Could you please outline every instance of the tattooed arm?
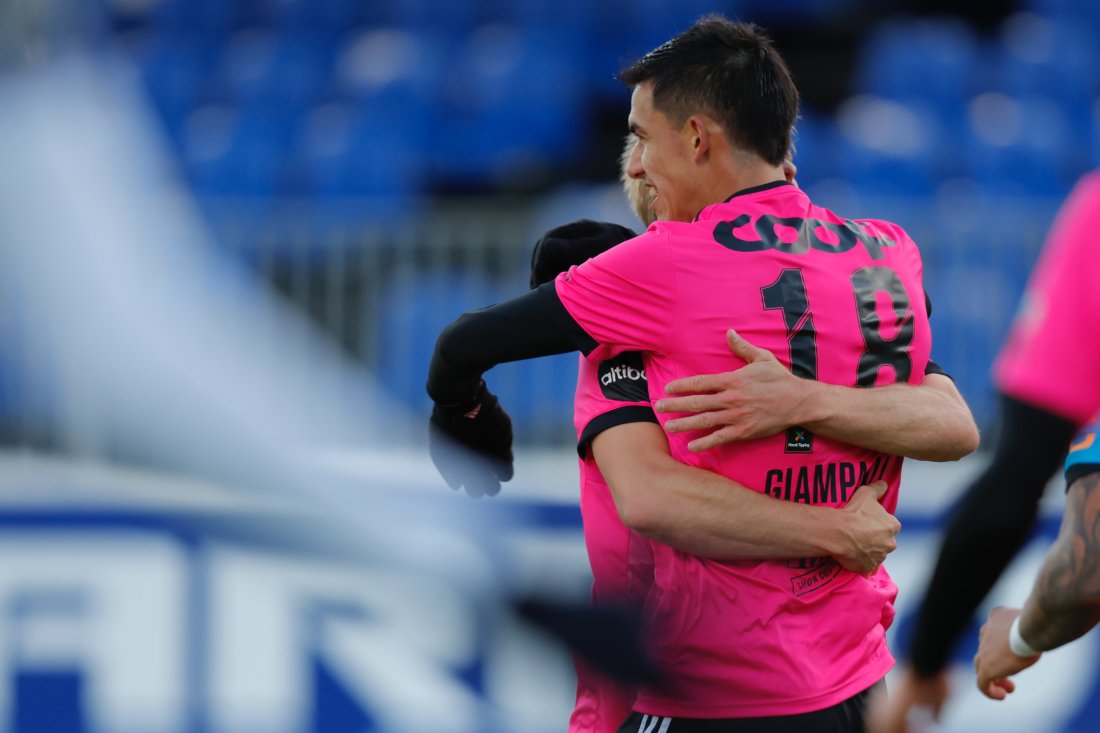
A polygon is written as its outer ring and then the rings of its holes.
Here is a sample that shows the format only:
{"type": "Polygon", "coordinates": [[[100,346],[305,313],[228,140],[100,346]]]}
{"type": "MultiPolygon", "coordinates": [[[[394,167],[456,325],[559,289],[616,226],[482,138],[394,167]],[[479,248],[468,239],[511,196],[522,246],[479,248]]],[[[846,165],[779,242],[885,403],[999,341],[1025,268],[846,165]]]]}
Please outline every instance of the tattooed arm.
{"type": "Polygon", "coordinates": [[[1066,512],[1058,539],[1047,555],[1031,595],[1024,607],[1020,624],[1021,635],[1036,649],[1049,650],[1079,638],[1100,621],[1100,472],[1093,472],[1076,480],[1068,491],[1066,512]]]}
{"type": "Polygon", "coordinates": [[[1100,472],[1092,472],[1075,480],[1067,492],[1067,506],[1058,538],[1047,554],[1033,589],[1022,610],[999,607],[992,610],[988,621],[982,629],[980,646],[975,661],[979,689],[990,698],[1001,699],[1014,690],[1014,683],[1006,678],[1035,663],[1040,656],[1017,656],[1009,646],[1009,634],[1012,622],[1019,616],[1019,634],[1029,647],[1039,652],[1050,650],[1079,638],[1100,622],[1100,472]]]}

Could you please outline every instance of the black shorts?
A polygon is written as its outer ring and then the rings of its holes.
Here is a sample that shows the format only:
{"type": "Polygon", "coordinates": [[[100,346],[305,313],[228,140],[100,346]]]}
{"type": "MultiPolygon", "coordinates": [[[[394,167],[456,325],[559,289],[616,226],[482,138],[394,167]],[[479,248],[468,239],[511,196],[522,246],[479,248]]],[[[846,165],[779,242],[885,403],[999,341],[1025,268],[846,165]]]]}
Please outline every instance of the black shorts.
{"type": "Polygon", "coordinates": [[[873,686],[836,705],[822,710],[794,715],[753,718],[707,719],[662,717],[633,712],[618,729],[617,733],[865,733],[865,712],[872,692],[885,687],[885,682],[881,681],[873,686]]]}

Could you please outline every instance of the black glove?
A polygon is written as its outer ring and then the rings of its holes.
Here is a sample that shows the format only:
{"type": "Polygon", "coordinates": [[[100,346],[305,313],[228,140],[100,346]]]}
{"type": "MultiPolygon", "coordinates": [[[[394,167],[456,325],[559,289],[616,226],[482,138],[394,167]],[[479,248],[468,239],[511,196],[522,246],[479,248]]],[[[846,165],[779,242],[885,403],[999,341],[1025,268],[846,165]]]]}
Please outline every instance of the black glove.
{"type": "Polygon", "coordinates": [[[452,490],[463,488],[470,497],[493,496],[500,492],[501,482],[510,480],[513,475],[512,431],[511,420],[482,380],[474,398],[460,405],[446,406],[436,403],[431,416],[429,430],[429,451],[434,464],[452,490]]]}
{"type": "Polygon", "coordinates": [[[537,242],[532,253],[530,285],[532,289],[551,280],[574,265],[578,265],[622,242],[639,236],[631,230],[616,224],[584,219],[556,227],[546,232],[537,242]]]}

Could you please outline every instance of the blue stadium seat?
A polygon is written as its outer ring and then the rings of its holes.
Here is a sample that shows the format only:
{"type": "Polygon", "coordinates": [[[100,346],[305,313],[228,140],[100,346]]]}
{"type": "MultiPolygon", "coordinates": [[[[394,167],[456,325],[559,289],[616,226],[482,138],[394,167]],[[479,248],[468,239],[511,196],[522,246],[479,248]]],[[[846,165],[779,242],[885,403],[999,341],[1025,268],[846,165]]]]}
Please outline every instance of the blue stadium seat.
{"type": "Polygon", "coordinates": [[[328,103],[310,110],[300,121],[290,162],[290,193],[311,197],[317,214],[330,223],[366,220],[379,225],[395,225],[415,215],[425,178],[426,117],[405,118],[409,107],[390,101],[394,97],[377,95],[367,100],[328,103]]]}
{"type": "Polygon", "coordinates": [[[598,36],[598,29],[596,25],[597,5],[589,0],[483,0],[479,9],[478,18],[480,24],[501,23],[531,30],[564,30],[588,44],[595,43],[598,36]]]}
{"type": "Polygon", "coordinates": [[[1096,35],[1087,28],[1026,13],[1018,13],[1008,18],[1002,26],[1002,37],[997,66],[998,88],[1007,94],[1019,97],[1028,96],[1042,96],[1070,106],[1085,106],[1091,104],[1100,82],[1100,74],[1097,70],[1096,35]]]}
{"type": "Polygon", "coordinates": [[[1052,100],[1036,97],[1016,98],[994,92],[976,97],[969,105],[970,126],[962,150],[968,174],[988,192],[1012,195],[1038,195],[1059,197],[1067,193],[1072,182],[1073,160],[1080,157],[1080,141],[1071,137],[1071,130],[1062,109],[1052,100]]]}
{"type": "Polygon", "coordinates": [[[575,155],[580,142],[585,110],[586,72],[582,65],[583,53],[582,46],[570,31],[528,31],[523,36],[527,48],[516,70],[516,76],[510,80],[510,97],[515,100],[514,109],[518,123],[534,134],[541,148],[556,157],[575,155]],[[537,83],[524,83],[525,80],[537,79],[537,83]]]}
{"type": "Polygon", "coordinates": [[[970,26],[960,19],[945,17],[913,19],[901,18],[882,23],[870,33],[860,51],[855,72],[855,89],[859,92],[905,101],[914,100],[933,104],[938,108],[959,108],[979,88],[983,64],[983,49],[970,26]]]}
{"type": "Polygon", "coordinates": [[[280,34],[265,27],[253,27],[237,32],[229,39],[207,92],[217,100],[240,104],[265,104],[271,106],[281,106],[291,110],[300,110],[314,102],[323,90],[330,73],[332,51],[331,44],[325,36],[301,32],[280,34]]]}
{"type": "MultiPolygon", "coordinates": [[[[1081,155],[1082,147],[1089,147],[1092,136],[1093,109],[1100,79],[1097,33],[1100,27],[1096,20],[1086,22],[1080,7],[1070,7],[1072,3],[1062,3],[1053,17],[1027,12],[1015,13],[1002,24],[997,69],[998,89],[1013,99],[1020,100],[1024,127],[1020,149],[1008,151],[1012,160],[1024,165],[1037,165],[1028,158],[1046,158],[1039,164],[1044,168],[1054,163],[1053,180],[1042,187],[1046,194],[1057,195],[1090,166],[1090,155],[1081,155]]],[[[1095,17],[1097,9],[1093,8],[1089,14],[1095,17]]]]}
{"type": "Polygon", "coordinates": [[[1025,0],[1019,4],[1022,11],[1031,12],[1039,15],[1051,17],[1071,17],[1081,19],[1090,18],[1096,22],[1096,6],[1094,0],[1025,0]]]}
{"type": "Polygon", "coordinates": [[[248,21],[293,31],[305,30],[330,35],[339,33],[354,25],[358,20],[360,10],[358,6],[372,6],[380,4],[380,0],[363,3],[356,0],[250,0],[249,4],[253,5],[254,10],[248,21]]]}
{"type": "MultiPolygon", "coordinates": [[[[354,215],[394,223],[407,216],[413,216],[424,187],[430,126],[436,116],[447,38],[434,33],[415,34],[402,29],[389,27],[372,29],[362,28],[352,34],[338,51],[325,102],[304,115],[295,158],[306,194],[332,199],[356,196],[368,197],[354,215]]],[[[341,207],[338,201],[325,206],[334,212],[341,207]]]]}
{"type": "Polygon", "coordinates": [[[701,17],[716,12],[720,12],[728,17],[736,19],[741,14],[743,3],[738,0],[730,0],[717,4],[711,0],[680,0],[674,3],[669,3],[662,0],[637,0],[633,2],[620,2],[620,19],[632,17],[637,21],[636,28],[640,31],[639,38],[645,38],[653,41],[644,51],[648,51],[677,34],[687,29],[701,17]]]}
{"type": "Polygon", "coordinates": [[[515,27],[493,26],[480,29],[458,53],[443,86],[444,94],[432,125],[431,159],[433,178],[440,183],[498,184],[550,169],[560,161],[577,154],[584,104],[584,73],[575,39],[565,32],[527,32],[515,27]]]}
{"type": "Polygon", "coordinates": [[[158,28],[177,31],[211,33],[223,36],[236,26],[244,8],[244,3],[227,0],[161,0],[152,5],[152,24],[158,28]]]}
{"type": "Polygon", "coordinates": [[[746,17],[758,22],[767,24],[778,22],[788,25],[804,25],[839,16],[862,5],[861,0],[745,0],[743,6],[746,17]]]}
{"type": "Polygon", "coordinates": [[[469,34],[477,24],[480,0],[389,0],[377,13],[384,16],[382,22],[387,25],[394,25],[412,30],[441,31],[461,37],[469,34]]]}
{"type": "Polygon", "coordinates": [[[188,122],[184,144],[185,166],[191,181],[200,194],[249,197],[267,199],[277,190],[288,152],[293,122],[280,114],[280,109],[263,107],[239,108],[220,106],[208,106],[195,110],[188,122]]]}
{"type": "Polygon", "coordinates": [[[180,139],[185,123],[197,99],[199,91],[212,68],[216,46],[202,35],[195,33],[151,33],[130,46],[145,85],[171,136],[175,139],[180,139]]]}
{"type": "Polygon", "coordinates": [[[1006,336],[1033,262],[1034,250],[1021,245],[1029,242],[1036,247],[1046,221],[1021,222],[1022,218],[1035,218],[1035,206],[1030,204],[1017,211],[1006,210],[1003,198],[987,196],[977,192],[964,203],[952,202],[956,206],[965,206],[965,215],[952,218],[936,229],[936,242],[921,244],[925,267],[924,278],[933,300],[933,358],[948,369],[981,425],[991,425],[995,406],[989,376],[991,366],[1006,336]]]}
{"type": "Polygon", "coordinates": [[[847,100],[837,113],[838,145],[834,166],[855,188],[879,196],[924,196],[931,193],[938,176],[936,154],[939,149],[939,133],[929,115],[916,105],[906,105],[891,99],[868,96],[858,96],[847,100]]]}
{"type": "Polygon", "coordinates": [[[378,94],[395,96],[386,102],[408,108],[404,112],[405,117],[430,114],[440,97],[444,71],[453,60],[451,56],[453,41],[448,34],[422,30],[416,31],[391,26],[359,27],[350,33],[334,54],[333,69],[327,92],[335,98],[355,103],[378,94]]]}

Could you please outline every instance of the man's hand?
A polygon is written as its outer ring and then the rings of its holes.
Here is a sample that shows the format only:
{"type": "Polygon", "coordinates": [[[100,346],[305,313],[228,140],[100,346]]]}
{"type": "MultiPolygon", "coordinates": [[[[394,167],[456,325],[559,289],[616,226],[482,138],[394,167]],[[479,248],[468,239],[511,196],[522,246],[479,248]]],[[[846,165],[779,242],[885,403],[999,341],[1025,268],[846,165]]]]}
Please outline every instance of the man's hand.
{"type": "Polygon", "coordinates": [[[881,480],[871,484],[860,487],[841,511],[847,515],[846,533],[850,540],[850,550],[834,557],[845,569],[866,575],[874,572],[897,546],[896,537],[901,528],[900,522],[881,505],[880,501],[887,491],[887,484],[881,480]]]}
{"type": "Polygon", "coordinates": [[[668,421],[664,428],[671,433],[720,428],[707,435],[688,442],[688,449],[698,452],[735,441],[770,436],[798,423],[793,417],[816,383],[796,377],[776,359],[772,353],[748,343],[733,330],[728,330],[727,341],[732,352],[747,362],[746,366],[731,372],[691,377],[670,382],[666,387],[667,394],[687,394],[691,396],[665,398],[657,401],[654,408],[659,412],[689,412],[698,414],[668,421]]]}
{"type": "Polygon", "coordinates": [[[470,497],[493,496],[500,492],[500,484],[513,477],[512,430],[510,418],[482,380],[474,398],[460,405],[447,406],[436,403],[431,416],[429,430],[429,451],[434,464],[452,490],[463,488],[470,497]]]}
{"type": "Polygon", "coordinates": [[[1022,657],[1015,654],[1009,643],[1010,628],[1013,622],[1021,613],[1021,608],[996,607],[991,610],[987,621],[981,628],[979,638],[979,648],[974,660],[978,688],[986,696],[995,700],[1002,700],[1015,690],[1015,683],[1008,677],[1036,663],[1041,655],[1022,657]]]}
{"type": "Polygon", "coordinates": [[[530,283],[531,289],[555,279],[557,275],[596,256],[622,242],[637,236],[631,229],[615,224],[584,219],[553,228],[545,233],[537,242],[532,253],[530,283]]]}
{"type": "Polygon", "coordinates": [[[927,678],[918,677],[912,669],[906,669],[903,675],[900,684],[890,690],[890,694],[880,696],[872,700],[868,711],[867,724],[867,733],[905,733],[909,731],[908,720],[914,707],[929,708],[933,722],[939,720],[945,703],[950,695],[950,690],[946,673],[942,671],[934,676],[927,678]]]}

